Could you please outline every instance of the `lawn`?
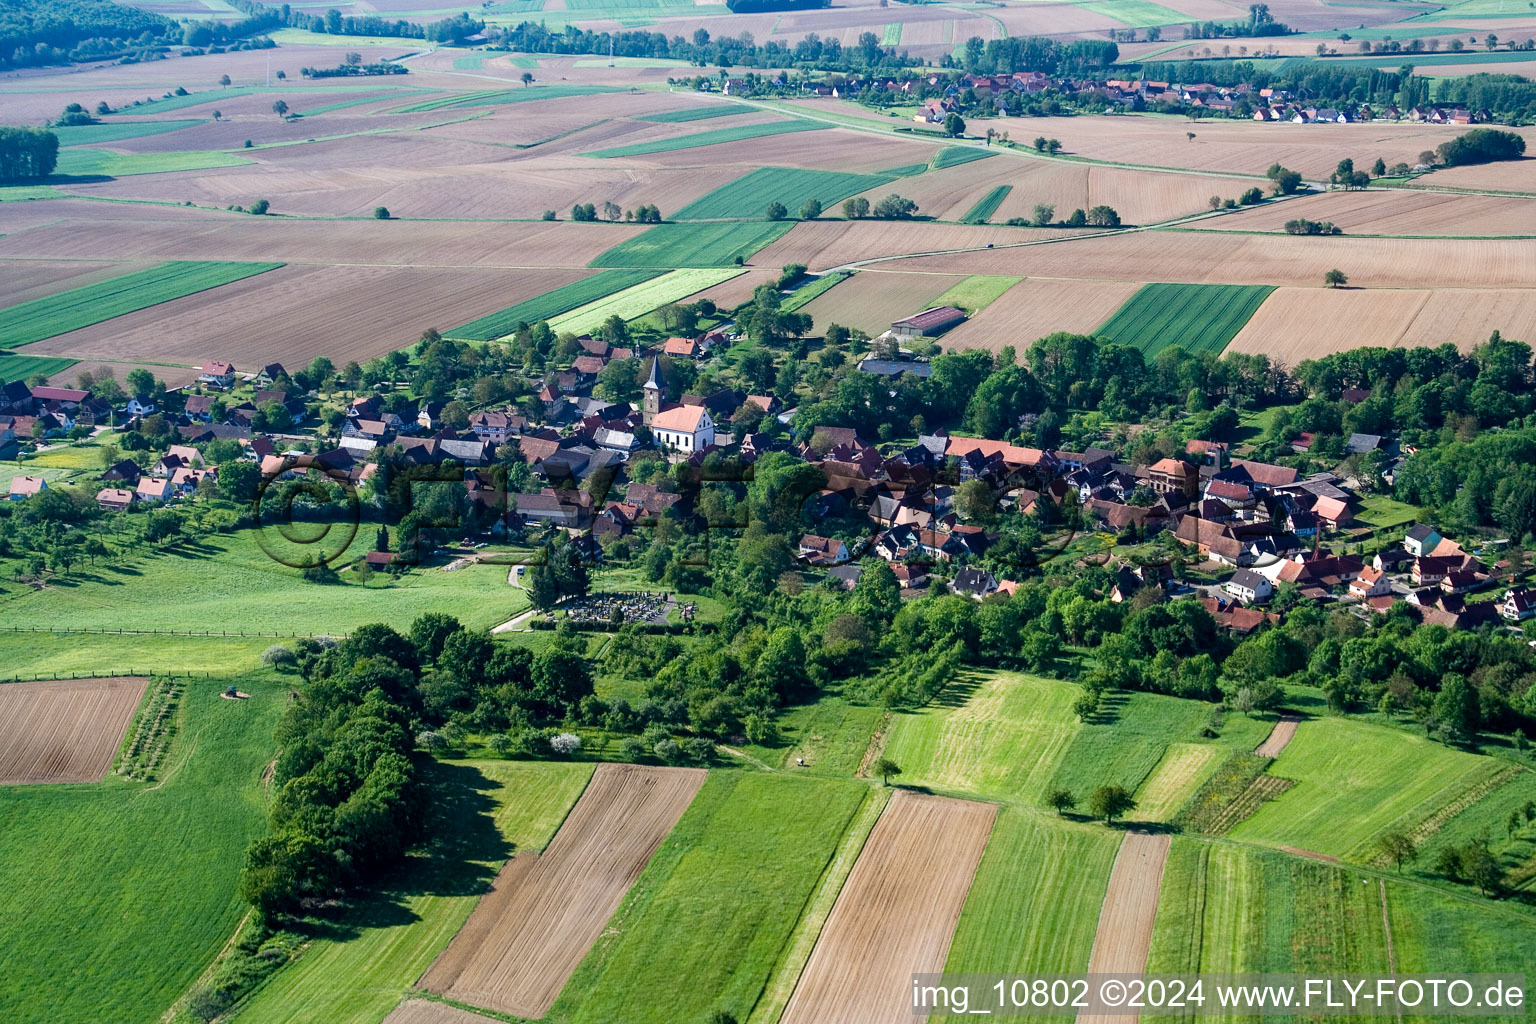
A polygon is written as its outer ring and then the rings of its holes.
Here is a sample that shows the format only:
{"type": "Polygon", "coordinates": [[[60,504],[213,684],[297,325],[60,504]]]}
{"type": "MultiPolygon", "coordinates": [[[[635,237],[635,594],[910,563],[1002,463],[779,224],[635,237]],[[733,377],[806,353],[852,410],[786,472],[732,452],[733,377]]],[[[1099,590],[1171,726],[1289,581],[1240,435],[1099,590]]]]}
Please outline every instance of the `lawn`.
{"type": "Polygon", "coordinates": [[[0,347],[25,345],[162,303],[223,285],[280,267],[281,263],[175,261],[114,277],[99,283],[71,289],[5,309],[0,334],[0,347]]]}
{"type": "Polygon", "coordinates": [[[592,275],[515,305],[467,323],[446,333],[452,338],[479,341],[488,341],[512,334],[520,323],[532,324],[553,318],[659,276],[662,270],[613,270],[592,275]]]}
{"type": "Polygon", "coordinates": [[[974,315],[999,297],[1010,288],[1022,281],[1022,277],[974,275],[965,278],[934,300],[934,305],[948,305],[960,308],[969,314],[974,315]]]}
{"type": "Polygon", "coordinates": [[[441,841],[410,856],[376,894],[348,908],[331,923],[344,938],[319,938],[267,983],[231,1019],[242,1024],[293,1024],[322,1020],[332,1024],[378,1024],[454,936],[505,861],[519,849],[543,850],[584,788],[595,766],[589,763],[471,760],[436,762],[432,775],[434,790],[430,805],[437,819],[427,830],[441,841]]]}
{"type": "Polygon", "coordinates": [[[60,146],[65,147],[104,143],[166,133],[205,123],[202,119],[151,121],[124,121],[64,127],[54,127],[49,129],[58,137],[60,146]]]}
{"type": "Polygon", "coordinates": [[[663,123],[682,123],[725,116],[736,116],[763,112],[756,108],[734,103],[719,103],[635,116],[633,120],[663,123]]]}
{"type": "Polygon", "coordinates": [[[783,300],[780,309],[785,312],[791,312],[799,309],[833,287],[852,276],[852,272],[841,271],[819,276],[797,289],[783,300]]]}
{"type": "Polygon", "coordinates": [[[677,151],[782,134],[825,129],[828,125],[801,120],[789,120],[717,129],[676,137],[610,148],[582,154],[589,157],[606,158],[641,156],[653,153],[677,151]]]}
{"type": "Polygon", "coordinates": [[[0,383],[31,378],[35,373],[50,377],[63,371],[75,364],[77,360],[65,357],[37,357],[5,353],[0,353],[0,383]]]}
{"type": "Polygon", "coordinates": [[[209,169],[251,164],[251,160],[233,153],[215,150],[201,151],[153,153],[118,153],[103,149],[73,148],[60,151],[55,172],[60,175],[119,177],[142,174],[209,169]]]}
{"type": "Polygon", "coordinates": [[[0,845],[0,918],[5,921],[5,941],[0,943],[0,1013],[7,1022],[107,1021],[150,1024],[180,997],[228,939],[247,909],[235,894],[244,848],[266,826],[260,772],[274,752],[273,728],[289,683],[264,674],[239,681],[250,701],[223,701],[221,684],[190,685],[180,703],[180,725],[160,781],[148,786],[113,776],[94,784],[0,788],[6,842],[0,845]]]}
{"type": "Polygon", "coordinates": [[[936,170],[943,169],[991,157],[993,153],[981,148],[951,146],[941,150],[931,159],[930,166],[936,170]]]}
{"type": "Polygon", "coordinates": [[[995,187],[979,200],[961,219],[961,223],[970,224],[982,224],[988,222],[1010,193],[1012,189],[1012,185],[1001,185],[995,187]]]}
{"type": "Polygon", "coordinates": [[[601,86],[555,85],[536,84],[532,86],[503,90],[491,90],[442,97],[392,109],[388,113],[416,113],[458,108],[501,105],[584,96],[617,91],[614,87],[601,86]]]}
{"type": "Polygon", "coordinates": [[[673,218],[679,220],[748,219],[762,218],[770,202],[778,202],[784,206],[791,217],[796,216],[806,200],[817,199],[827,208],[847,197],[879,186],[891,180],[887,176],[830,171],[763,166],[706,194],[675,213],[673,218]]]}
{"type": "Polygon", "coordinates": [[[776,222],[661,224],[616,246],[600,255],[589,264],[592,268],[658,267],[670,270],[678,268],[731,266],[738,256],[747,259],[788,232],[795,222],[787,221],[776,222]]]}
{"type": "Polygon", "coordinates": [[[655,309],[737,276],[744,271],[731,269],[688,269],[673,271],[615,293],[550,320],[550,328],[557,333],[581,334],[591,331],[615,315],[627,321],[641,317],[655,309]]]}
{"type": "MultiPolygon", "coordinates": [[[[1110,871],[1122,837],[1118,831],[1065,821],[1010,805],[1000,811],[958,922],[944,969],[948,973],[1013,972],[1031,974],[1080,974],[1086,972],[1110,871]]],[[[955,1024],[963,1017],[944,1016],[933,1019],[955,1024]]]]}
{"type": "Polygon", "coordinates": [[[1269,769],[1269,773],[1298,783],[1231,830],[1234,838],[1275,845],[1282,844],[1364,862],[1374,857],[1371,839],[1388,828],[1410,830],[1442,807],[1501,770],[1502,761],[1458,751],[1405,731],[1343,718],[1320,718],[1303,722],[1289,745],[1269,769]]]}
{"type": "Polygon", "coordinates": [[[1107,321],[1093,333],[1102,340],[1139,348],[1149,359],[1165,348],[1176,345],[1196,354],[1204,352],[1219,354],[1245,324],[1273,289],[1270,285],[1185,284],[1154,283],[1144,285],[1107,321]]]}
{"type": "MultiPolygon", "coordinates": [[[[48,628],[128,629],[341,634],[367,623],[387,621],[404,630],[418,615],[434,611],[454,615],[471,628],[488,628],[527,608],[527,592],[507,586],[505,565],[475,565],[448,572],[434,566],[412,570],[389,585],[307,582],[298,570],[273,560],[261,545],[273,546],[274,529],[259,537],[256,529],[210,536],[167,553],[122,552],[93,566],[76,564],[70,578],[54,581],[45,591],[17,588],[0,593],[0,620],[48,628]]],[[[375,529],[366,523],[352,542],[348,557],[371,550],[375,529]]],[[[9,580],[15,563],[0,562],[0,580],[9,580]]]]}
{"type": "MultiPolygon", "coordinates": [[[[220,676],[243,674],[259,668],[261,653],[276,641],[269,638],[243,637],[178,637],[147,635],[85,634],[41,634],[6,630],[0,631],[0,678],[48,678],[95,673],[138,675],[155,671],[220,676]]],[[[3,588],[12,587],[7,579],[3,588]]]]}
{"type": "Polygon", "coordinates": [[[806,905],[869,788],[859,783],[760,773],[713,772],[641,876],[552,1009],[547,1019],[574,1024],[663,1024],[699,1020],[715,1009],[726,1009],[744,1020],[759,997],[806,905]]]}
{"type": "Polygon", "coordinates": [[[1357,526],[1367,524],[1381,530],[1402,526],[1417,522],[1422,512],[1418,507],[1394,499],[1384,494],[1366,496],[1361,501],[1355,524],[1357,526]]]}
{"type": "Polygon", "coordinates": [[[1088,0],[1074,5],[1080,9],[1102,15],[1132,27],[1141,28],[1170,25],[1188,21],[1187,15],[1147,0],[1088,0]]]}
{"type": "Polygon", "coordinates": [[[1212,707],[1201,702],[1141,692],[1115,693],[1106,693],[1103,704],[1106,710],[1096,721],[1082,724],[1062,758],[1050,788],[1069,790],[1084,805],[1090,792],[1099,785],[1117,784],[1135,793],[1158,764],[1170,744],[1197,740],[1200,731],[1211,719],[1212,707]]]}

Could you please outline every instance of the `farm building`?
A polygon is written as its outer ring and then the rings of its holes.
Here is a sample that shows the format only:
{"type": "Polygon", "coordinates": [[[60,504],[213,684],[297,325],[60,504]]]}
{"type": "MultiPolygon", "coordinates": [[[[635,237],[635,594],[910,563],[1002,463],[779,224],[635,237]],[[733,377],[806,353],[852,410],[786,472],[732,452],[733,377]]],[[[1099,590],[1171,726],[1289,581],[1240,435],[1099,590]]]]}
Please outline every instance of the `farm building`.
{"type": "Polygon", "coordinates": [[[950,305],[927,309],[915,315],[891,322],[891,334],[901,340],[937,336],[965,321],[967,317],[963,311],[950,305]]]}

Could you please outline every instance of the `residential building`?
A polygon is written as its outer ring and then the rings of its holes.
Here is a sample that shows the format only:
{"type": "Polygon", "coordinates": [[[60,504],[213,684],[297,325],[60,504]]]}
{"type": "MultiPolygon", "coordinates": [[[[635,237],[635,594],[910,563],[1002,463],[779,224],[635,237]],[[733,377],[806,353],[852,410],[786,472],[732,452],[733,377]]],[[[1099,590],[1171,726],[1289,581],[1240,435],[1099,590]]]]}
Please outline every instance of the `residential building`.
{"type": "Polygon", "coordinates": [[[1246,604],[1254,604],[1266,602],[1273,594],[1273,586],[1270,580],[1250,569],[1239,569],[1225,584],[1223,589],[1229,594],[1246,604]]]}
{"type": "Polygon", "coordinates": [[[28,498],[47,490],[47,484],[42,476],[17,476],[12,478],[9,489],[9,500],[16,501],[28,498]]]}
{"type": "Polygon", "coordinates": [[[226,361],[211,360],[202,365],[198,380],[200,384],[227,389],[235,384],[236,372],[234,365],[226,361]]]}

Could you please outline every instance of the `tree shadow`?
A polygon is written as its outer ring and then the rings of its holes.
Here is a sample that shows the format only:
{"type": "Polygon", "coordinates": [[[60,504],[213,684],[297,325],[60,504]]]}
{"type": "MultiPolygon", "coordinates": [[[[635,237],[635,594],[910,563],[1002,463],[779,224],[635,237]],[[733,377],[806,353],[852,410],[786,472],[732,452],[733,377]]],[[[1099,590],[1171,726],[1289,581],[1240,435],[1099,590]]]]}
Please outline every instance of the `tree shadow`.
{"type": "Polygon", "coordinates": [[[1120,720],[1122,710],[1131,697],[1128,691],[1108,690],[1103,692],[1099,702],[1099,710],[1087,719],[1090,724],[1101,725],[1111,725],[1120,720]]]}
{"type": "Polygon", "coordinates": [[[932,707],[958,708],[966,704],[986,679],[985,673],[969,669],[963,669],[956,673],[954,679],[937,694],[930,703],[932,707]]]}

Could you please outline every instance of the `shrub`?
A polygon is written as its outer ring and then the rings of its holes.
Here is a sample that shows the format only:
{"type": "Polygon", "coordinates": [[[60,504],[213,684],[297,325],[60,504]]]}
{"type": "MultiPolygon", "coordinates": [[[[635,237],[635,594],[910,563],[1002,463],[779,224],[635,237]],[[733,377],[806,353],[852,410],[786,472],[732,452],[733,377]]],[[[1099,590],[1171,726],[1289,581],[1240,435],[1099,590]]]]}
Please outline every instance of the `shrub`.
{"type": "Polygon", "coordinates": [[[668,763],[676,763],[682,759],[682,749],[675,740],[668,738],[656,743],[653,749],[655,756],[668,763]]]}
{"type": "Polygon", "coordinates": [[[262,663],[274,667],[281,667],[294,665],[297,661],[295,653],[287,647],[279,644],[270,646],[262,653],[262,663]]]}
{"type": "Polygon", "coordinates": [[[416,741],[417,745],[429,751],[436,751],[444,749],[447,745],[446,740],[439,732],[432,730],[424,730],[416,735],[416,741]]]}
{"type": "Polygon", "coordinates": [[[582,744],[580,736],[572,733],[563,732],[552,737],[549,742],[552,750],[557,754],[568,757],[573,755],[580,751],[582,744]]]}
{"type": "Polygon", "coordinates": [[[258,200],[251,205],[249,212],[254,215],[265,215],[269,211],[270,205],[269,200],[264,198],[258,200]]]}
{"type": "Polygon", "coordinates": [[[651,751],[640,737],[633,736],[627,736],[619,743],[619,751],[622,758],[627,761],[636,762],[640,761],[647,757],[651,751]]]}
{"type": "Polygon", "coordinates": [[[387,207],[382,206],[374,207],[373,218],[381,220],[388,220],[391,216],[390,212],[387,207]]]}
{"type": "Polygon", "coordinates": [[[542,218],[543,221],[554,221],[557,219],[556,210],[548,209],[543,211],[542,218]]]}

